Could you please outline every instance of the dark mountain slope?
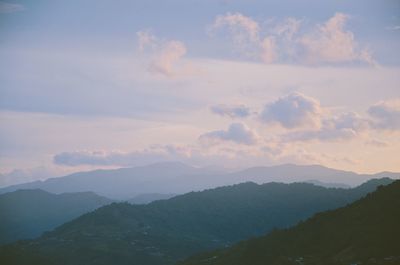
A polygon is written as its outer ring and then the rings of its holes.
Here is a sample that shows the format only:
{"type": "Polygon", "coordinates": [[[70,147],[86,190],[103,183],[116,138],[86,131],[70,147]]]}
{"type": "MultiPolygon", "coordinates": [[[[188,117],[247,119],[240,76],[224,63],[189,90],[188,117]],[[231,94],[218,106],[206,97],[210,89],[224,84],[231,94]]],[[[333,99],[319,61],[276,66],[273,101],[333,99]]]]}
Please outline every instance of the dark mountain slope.
{"type": "Polygon", "coordinates": [[[377,184],[390,182],[389,179],[371,181],[355,189],[329,189],[304,183],[286,184],[272,183],[261,185],[247,183],[198,192],[193,192],[162,201],[158,201],[145,205],[132,205],[125,203],[115,203],[80,217],[35,240],[23,242],[0,248],[0,259],[6,260],[8,264],[22,264],[24,260],[40,259],[39,264],[109,264],[168,265],[198,252],[231,245],[240,240],[264,234],[276,227],[281,228],[293,225],[317,212],[342,206],[357,199],[376,188],[377,184]]]}
{"type": "Polygon", "coordinates": [[[381,187],[375,192],[369,194],[364,198],[350,205],[336,210],[320,213],[290,229],[274,231],[267,236],[242,242],[230,248],[193,257],[182,264],[187,265],[254,265],[277,264],[290,265],[301,264],[305,265],[318,264],[332,265],[365,264],[400,264],[400,180],[388,186],[381,187]]]}
{"type": "Polygon", "coordinates": [[[112,202],[111,200],[97,195],[91,192],[73,193],[68,193],[57,195],[40,190],[20,190],[13,192],[0,195],[0,244],[8,243],[20,239],[24,239],[36,237],[40,235],[45,231],[49,231],[62,224],[88,212],[112,202]]]}

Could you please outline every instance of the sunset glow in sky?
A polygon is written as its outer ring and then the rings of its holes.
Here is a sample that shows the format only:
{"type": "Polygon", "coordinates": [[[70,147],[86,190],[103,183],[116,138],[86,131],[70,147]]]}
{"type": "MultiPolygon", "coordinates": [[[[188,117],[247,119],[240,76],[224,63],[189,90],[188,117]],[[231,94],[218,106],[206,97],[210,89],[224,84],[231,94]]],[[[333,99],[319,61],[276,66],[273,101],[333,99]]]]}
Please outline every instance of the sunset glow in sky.
{"type": "Polygon", "coordinates": [[[178,161],[197,166],[213,165],[232,168],[289,163],[314,164],[359,172],[400,171],[400,1],[340,1],[294,0],[272,1],[226,0],[108,1],[104,0],[82,1],[25,1],[9,0],[0,3],[0,186],[95,168],[129,167],[163,161],[178,161]]]}

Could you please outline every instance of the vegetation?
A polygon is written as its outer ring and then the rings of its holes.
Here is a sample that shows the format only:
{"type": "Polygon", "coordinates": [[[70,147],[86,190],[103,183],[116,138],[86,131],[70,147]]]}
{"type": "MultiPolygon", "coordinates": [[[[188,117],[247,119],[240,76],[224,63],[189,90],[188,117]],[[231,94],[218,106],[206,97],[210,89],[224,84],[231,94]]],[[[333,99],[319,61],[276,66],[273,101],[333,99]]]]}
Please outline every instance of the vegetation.
{"type": "Polygon", "coordinates": [[[0,260],[4,260],[8,264],[23,264],[28,261],[32,264],[127,264],[165,265],[173,264],[196,253],[232,245],[241,240],[267,233],[276,228],[290,227],[318,212],[343,206],[374,190],[378,185],[390,183],[391,179],[382,179],[368,182],[354,189],[329,189],[314,185],[301,183],[289,184],[272,183],[261,185],[247,183],[198,192],[193,192],[163,201],[158,201],[145,205],[131,205],[127,203],[115,203],[98,209],[63,225],[35,240],[23,241],[0,248],[0,260]]]}
{"type": "Polygon", "coordinates": [[[266,236],[242,242],[232,247],[200,255],[189,259],[181,264],[186,265],[261,265],[268,264],[296,265],[300,264],[307,265],[323,264],[327,265],[372,264],[400,264],[400,246],[399,242],[400,234],[400,180],[386,187],[380,187],[377,191],[350,205],[336,210],[320,213],[290,229],[276,230],[266,236]]]}
{"type": "Polygon", "coordinates": [[[21,239],[33,238],[41,235],[44,231],[48,231],[83,214],[105,205],[111,203],[111,200],[97,195],[91,192],[71,193],[67,193],[58,195],[49,193],[41,190],[21,190],[0,195],[0,211],[1,215],[0,222],[0,244],[12,242],[21,239]]]}

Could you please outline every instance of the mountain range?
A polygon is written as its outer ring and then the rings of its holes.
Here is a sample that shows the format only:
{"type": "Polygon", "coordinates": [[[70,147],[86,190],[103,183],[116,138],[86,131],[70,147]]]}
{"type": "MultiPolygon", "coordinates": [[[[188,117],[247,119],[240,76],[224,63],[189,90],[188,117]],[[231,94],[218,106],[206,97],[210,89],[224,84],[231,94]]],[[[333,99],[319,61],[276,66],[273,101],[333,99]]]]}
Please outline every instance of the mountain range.
{"type": "Polygon", "coordinates": [[[335,265],[361,264],[365,265],[374,264],[400,264],[400,246],[399,242],[400,234],[400,180],[385,187],[379,187],[377,191],[368,195],[364,198],[340,209],[320,213],[290,229],[276,230],[263,237],[247,240],[228,248],[198,255],[185,261],[180,265],[263,265],[267,264],[276,265],[312,265],[316,264],[335,265]]]}
{"type": "Polygon", "coordinates": [[[276,181],[285,183],[296,182],[317,181],[328,186],[333,182],[342,187],[359,185],[369,179],[387,177],[395,179],[400,177],[400,173],[383,172],[370,175],[338,170],[316,165],[303,166],[290,164],[267,167],[255,167],[233,172],[226,172],[210,167],[198,168],[175,162],[166,162],[140,167],[90,171],[76,173],[62,177],[10,186],[0,189],[0,194],[21,189],[40,189],[53,193],[78,192],[91,191],[106,197],[119,200],[129,200],[141,194],[183,194],[188,192],[201,190],[251,181],[259,184],[276,181]]]}
{"type": "Polygon", "coordinates": [[[151,193],[147,193],[145,194],[141,194],[134,197],[126,201],[132,204],[146,204],[150,203],[154,201],[160,200],[164,200],[169,199],[176,196],[178,194],[169,194],[151,193]]]}
{"type": "Polygon", "coordinates": [[[41,190],[19,190],[14,192],[0,195],[0,244],[11,242],[20,239],[34,238],[41,235],[44,231],[48,231],[83,214],[112,202],[112,200],[97,195],[92,192],[70,193],[66,193],[58,195],[49,193],[41,190]]]}
{"type": "Polygon", "coordinates": [[[242,240],[268,233],[278,228],[288,228],[318,212],[329,210],[344,206],[375,190],[379,185],[388,184],[393,180],[385,178],[372,180],[352,189],[326,188],[306,183],[283,184],[279,183],[269,183],[260,185],[250,182],[180,195],[167,200],[156,201],[145,205],[133,205],[126,203],[112,203],[64,224],[34,240],[21,241],[0,247],[0,259],[9,264],[58,264],[65,265],[80,264],[95,265],[108,264],[123,265],[127,264],[166,265],[173,264],[186,258],[193,254],[218,248],[231,246],[242,240]]]}

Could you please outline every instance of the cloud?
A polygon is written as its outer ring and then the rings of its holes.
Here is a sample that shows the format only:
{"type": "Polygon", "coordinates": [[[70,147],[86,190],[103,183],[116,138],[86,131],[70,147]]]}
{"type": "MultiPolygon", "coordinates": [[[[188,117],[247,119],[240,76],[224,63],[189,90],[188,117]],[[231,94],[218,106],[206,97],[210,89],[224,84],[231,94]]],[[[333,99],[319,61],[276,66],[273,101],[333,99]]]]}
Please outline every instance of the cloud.
{"type": "Polygon", "coordinates": [[[273,165],[279,163],[313,164],[317,163],[322,164],[334,164],[352,163],[351,158],[343,157],[338,157],[322,153],[311,152],[303,148],[298,148],[292,144],[271,142],[265,143],[260,142],[258,145],[213,145],[205,147],[201,145],[181,145],[177,144],[161,145],[154,145],[144,150],[138,150],[131,152],[99,151],[84,151],[66,152],[54,156],[54,162],[57,163],[55,158],[63,154],[64,159],[57,161],[58,165],[68,166],[68,171],[78,166],[94,166],[98,168],[105,166],[121,167],[142,166],[158,162],[173,161],[178,161],[195,166],[204,166],[217,165],[233,169],[263,165],[273,165]]]}
{"type": "Polygon", "coordinates": [[[231,14],[233,13],[228,13],[225,15],[221,15],[217,16],[212,27],[213,30],[217,30],[223,28],[228,28],[231,35],[235,44],[241,46],[245,46],[249,42],[255,43],[259,42],[259,33],[260,29],[259,25],[256,21],[251,18],[239,13],[231,14]]]}
{"type": "Polygon", "coordinates": [[[239,144],[252,145],[257,143],[259,137],[255,132],[248,128],[245,124],[239,123],[232,123],[227,130],[220,130],[209,132],[204,134],[199,137],[200,141],[205,143],[210,142],[228,141],[233,142],[239,144]]]}
{"type": "Polygon", "coordinates": [[[260,45],[261,47],[261,58],[264,63],[271,63],[275,62],[278,58],[276,43],[275,38],[271,37],[266,37],[262,42],[260,45]]]}
{"type": "Polygon", "coordinates": [[[354,112],[346,112],[348,113],[343,113],[338,116],[331,119],[327,121],[327,122],[332,124],[335,129],[351,129],[357,132],[361,132],[367,130],[369,127],[369,122],[367,119],[363,118],[358,114],[354,112]]]}
{"type": "Polygon", "coordinates": [[[368,113],[372,118],[371,124],[373,128],[377,129],[394,130],[400,130],[400,99],[394,99],[392,100],[379,102],[368,109],[368,113]]]}
{"type": "Polygon", "coordinates": [[[344,141],[364,137],[368,145],[381,146],[385,146],[384,142],[371,139],[370,136],[371,129],[380,130],[400,130],[400,100],[396,99],[388,101],[382,101],[370,107],[368,110],[369,117],[364,118],[355,112],[347,112],[334,115],[330,115],[329,111],[323,109],[317,100],[310,98],[298,93],[292,93],[273,102],[266,105],[260,116],[261,120],[267,123],[273,122],[278,123],[284,127],[290,129],[300,129],[281,135],[281,140],[285,142],[308,141],[312,140],[325,141],[344,141]],[[305,127],[308,126],[315,127],[311,129],[305,127]]]}
{"type": "MultiPolygon", "coordinates": [[[[235,129],[229,129],[226,131],[209,136],[201,136],[200,141],[196,144],[180,144],[152,145],[145,149],[128,152],[116,151],[86,151],[64,152],[54,156],[53,162],[59,165],[68,166],[63,168],[68,170],[83,166],[100,167],[121,167],[141,166],[159,162],[172,161],[178,161],[195,166],[203,166],[218,165],[230,168],[235,168],[274,164],[279,163],[321,164],[342,163],[350,158],[342,158],[322,153],[311,152],[291,142],[285,143],[272,138],[266,141],[257,138],[257,144],[248,144],[247,139],[245,144],[230,144],[233,140],[242,139],[241,142],[248,137],[232,133],[233,137],[227,136],[229,131],[235,131],[235,129]]],[[[243,132],[243,128],[238,130],[243,132]]],[[[249,131],[248,127],[244,131],[249,131]]]]}
{"type": "Polygon", "coordinates": [[[369,126],[369,121],[361,117],[356,113],[353,112],[343,113],[337,116],[322,120],[322,125],[319,129],[315,130],[309,130],[292,132],[285,134],[282,138],[285,142],[296,141],[307,141],[311,140],[328,141],[333,141],[348,140],[353,139],[360,136],[364,132],[368,130],[369,126]]]}
{"type": "Polygon", "coordinates": [[[278,123],[282,126],[286,128],[290,129],[298,127],[310,126],[315,127],[319,126],[322,110],[320,104],[317,100],[296,92],[280,98],[274,102],[267,104],[260,115],[261,120],[266,123],[278,123]]]}
{"type": "Polygon", "coordinates": [[[148,47],[155,48],[157,41],[157,37],[150,32],[150,30],[141,30],[143,31],[139,31],[135,34],[137,34],[139,50],[142,52],[148,47]]]}
{"type": "Polygon", "coordinates": [[[251,115],[250,109],[244,105],[232,105],[232,106],[220,104],[221,105],[215,105],[210,108],[212,113],[223,116],[228,116],[231,118],[243,118],[247,117],[251,115]]]}
{"type": "Polygon", "coordinates": [[[187,50],[185,44],[179,41],[169,41],[164,44],[160,51],[155,57],[151,63],[149,69],[152,72],[160,74],[167,76],[173,76],[177,73],[176,66],[179,62],[182,57],[186,54],[187,50]]]}
{"type": "Polygon", "coordinates": [[[355,131],[349,128],[337,129],[330,127],[323,127],[323,129],[319,130],[298,131],[287,134],[283,136],[283,140],[288,142],[297,141],[308,141],[310,140],[329,141],[346,140],[354,138],[357,135],[355,131]]]}
{"type": "MultiPolygon", "coordinates": [[[[222,145],[216,145],[205,147],[201,145],[173,144],[167,144],[165,145],[153,145],[145,149],[130,152],[114,151],[89,151],[85,150],[70,152],[65,152],[58,154],[53,157],[54,164],[71,167],[84,166],[119,166],[126,167],[147,165],[158,162],[177,161],[197,166],[206,166],[218,164],[222,165],[232,165],[232,161],[242,162],[245,160],[251,162],[253,158],[258,157],[258,153],[250,148],[257,148],[257,146],[244,146],[248,149],[241,149],[242,146],[235,146],[238,148],[229,147],[222,145]]],[[[264,152],[262,157],[264,162],[266,157],[264,152]]]]}
{"type": "Polygon", "coordinates": [[[319,24],[309,29],[305,29],[300,31],[303,21],[292,17],[287,18],[282,21],[273,21],[265,24],[269,27],[261,28],[259,23],[252,18],[239,13],[229,14],[217,16],[212,27],[213,30],[227,28],[229,34],[232,38],[235,46],[239,48],[244,55],[251,58],[263,61],[264,63],[287,62],[302,64],[338,64],[360,62],[372,65],[377,65],[370,51],[365,48],[361,49],[352,32],[344,28],[349,16],[342,13],[337,13],[323,24],[319,24]]]}
{"type": "Polygon", "coordinates": [[[297,19],[292,17],[287,17],[284,21],[279,23],[273,27],[272,33],[276,35],[281,36],[288,40],[292,40],[294,36],[299,30],[302,23],[302,20],[297,19]]]}
{"type": "Polygon", "coordinates": [[[25,7],[23,5],[19,4],[8,3],[6,2],[0,1],[0,13],[12,13],[21,11],[25,10],[25,7]]]}
{"type": "Polygon", "coordinates": [[[231,14],[230,12],[225,15],[221,15],[217,16],[212,27],[212,31],[221,30],[227,28],[230,35],[236,48],[240,49],[246,56],[259,58],[266,63],[271,63],[277,60],[277,56],[275,38],[271,36],[267,36],[261,40],[260,33],[260,27],[258,23],[251,18],[240,13],[231,14]]]}
{"type": "Polygon", "coordinates": [[[54,171],[47,168],[41,167],[35,167],[37,168],[21,169],[13,169],[12,171],[5,173],[0,174],[0,187],[1,187],[34,181],[48,179],[46,178],[54,177],[59,174],[54,171]]]}
{"type": "Polygon", "coordinates": [[[341,13],[337,13],[322,25],[318,25],[314,31],[303,36],[299,39],[299,43],[303,46],[305,54],[304,55],[307,62],[312,64],[321,63],[337,63],[357,61],[366,62],[373,65],[372,57],[368,50],[360,50],[352,32],[344,29],[346,23],[349,18],[348,15],[341,13]]]}
{"type": "Polygon", "coordinates": [[[65,152],[57,154],[53,157],[53,162],[58,165],[73,166],[89,165],[116,166],[114,165],[123,166],[135,166],[153,163],[153,162],[162,161],[168,160],[168,155],[164,150],[156,149],[147,149],[133,152],[109,151],[86,151],[88,150],[69,152],[65,152]]]}
{"type": "Polygon", "coordinates": [[[188,65],[182,63],[182,59],[187,52],[187,48],[183,42],[176,40],[162,40],[158,38],[148,30],[142,30],[137,32],[138,48],[141,53],[151,57],[148,68],[149,72],[167,77],[172,77],[182,73],[186,73],[191,72],[188,65]]]}

